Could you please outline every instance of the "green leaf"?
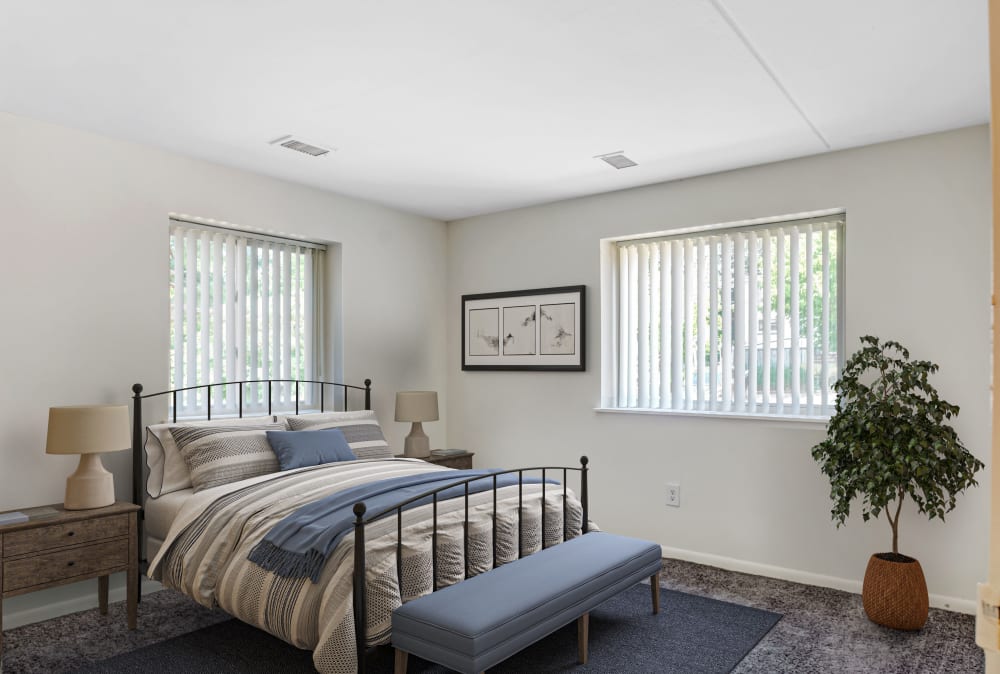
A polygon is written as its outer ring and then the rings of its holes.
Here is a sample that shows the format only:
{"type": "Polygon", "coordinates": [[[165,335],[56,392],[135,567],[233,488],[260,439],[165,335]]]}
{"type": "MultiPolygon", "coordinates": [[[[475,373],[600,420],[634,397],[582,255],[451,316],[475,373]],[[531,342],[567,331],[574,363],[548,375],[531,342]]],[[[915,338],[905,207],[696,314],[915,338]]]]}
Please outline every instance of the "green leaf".
{"type": "Polygon", "coordinates": [[[957,415],[960,408],[941,399],[928,377],[939,369],[930,361],[912,360],[907,349],[895,341],[880,342],[875,336],[861,337],[862,348],[848,359],[834,387],[837,393],[836,412],[828,423],[826,439],[812,448],[811,454],[831,483],[832,517],[839,527],[849,518],[852,501],[859,497],[863,521],[878,517],[883,510],[909,495],[924,516],[943,519],[956,505],[956,496],[977,483],[974,476],[985,465],[967,450],[952,427],[945,422],[957,415]]]}

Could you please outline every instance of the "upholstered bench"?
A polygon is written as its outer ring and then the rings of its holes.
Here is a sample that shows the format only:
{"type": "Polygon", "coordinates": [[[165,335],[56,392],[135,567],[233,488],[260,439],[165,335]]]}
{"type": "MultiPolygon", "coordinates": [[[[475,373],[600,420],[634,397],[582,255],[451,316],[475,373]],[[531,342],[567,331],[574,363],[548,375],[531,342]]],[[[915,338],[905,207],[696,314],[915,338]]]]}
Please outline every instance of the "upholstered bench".
{"type": "Polygon", "coordinates": [[[396,650],[395,674],[406,672],[408,653],[468,674],[482,672],[574,620],[578,620],[578,654],[581,665],[587,663],[588,613],[605,600],[647,577],[651,578],[653,613],[659,610],[658,578],[661,567],[661,548],[654,543],[601,532],[592,532],[519,559],[402,605],[392,615],[392,643],[396,650]]]}

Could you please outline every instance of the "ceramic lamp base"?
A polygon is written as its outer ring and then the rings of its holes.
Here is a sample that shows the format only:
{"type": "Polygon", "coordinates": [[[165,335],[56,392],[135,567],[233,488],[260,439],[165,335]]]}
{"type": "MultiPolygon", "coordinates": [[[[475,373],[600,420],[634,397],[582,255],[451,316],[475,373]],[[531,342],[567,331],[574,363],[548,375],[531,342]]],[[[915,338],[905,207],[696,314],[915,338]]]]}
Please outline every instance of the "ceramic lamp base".
{"type": "Polygon", "coordinates": [[[67,478],[64,508],[68,510],[80,510],[98,508],[112,505],[115,501],[113,475],[104,468],[98,453],[80,454],[80,462],[76,471],[67,478]]]}
{"type": "Polygon", "coordinates": [[[424,433],[421,422],[414,422],[410,434],[405,438],[404,447],[404,456],[414,458],[425,458],[430,456],[430,450],[429,437],[424,433]]]}

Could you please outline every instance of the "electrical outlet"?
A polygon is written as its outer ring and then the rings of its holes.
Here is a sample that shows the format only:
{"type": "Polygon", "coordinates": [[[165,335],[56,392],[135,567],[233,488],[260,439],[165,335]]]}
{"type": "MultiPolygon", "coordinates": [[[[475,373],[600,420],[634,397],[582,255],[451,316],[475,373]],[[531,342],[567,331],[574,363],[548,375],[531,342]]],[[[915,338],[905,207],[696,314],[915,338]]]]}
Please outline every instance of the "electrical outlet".
{"type": "Polygon", "coordinates": [[[680,487],[679,483],[668,483],[666,486],[667,490],[666,497],[666,505],[674,507],[680,507],[680,487]]]}

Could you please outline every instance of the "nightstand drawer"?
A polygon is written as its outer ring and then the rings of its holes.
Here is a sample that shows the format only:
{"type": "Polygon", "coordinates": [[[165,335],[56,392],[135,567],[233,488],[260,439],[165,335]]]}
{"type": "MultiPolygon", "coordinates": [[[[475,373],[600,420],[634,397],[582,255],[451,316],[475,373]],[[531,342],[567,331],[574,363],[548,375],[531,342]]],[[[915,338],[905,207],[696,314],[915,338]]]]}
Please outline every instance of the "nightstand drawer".
{"type": "Polygon", "coordinates": [[[109,538],[127,536],[129,529],[129,514],[123,514],[89,520],[57,524],[8,533],[4,535],[3,554],[5,558],[109,538]]]}
{"type": "Polygon", "coordinates": [[[104,570],[123,569],[129,562],[129,547],[127,538],[36,555],[6,562],[3,574],[3,592],[10,592],[24,588],[70,579],[74,577],[92,575],[104,570]]]}

